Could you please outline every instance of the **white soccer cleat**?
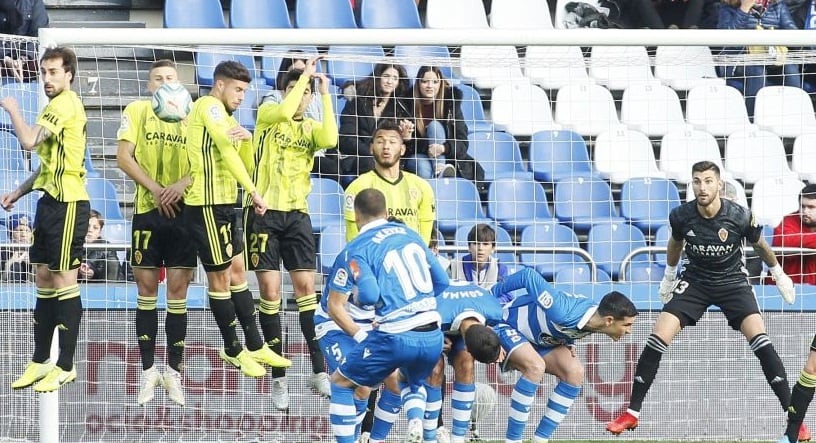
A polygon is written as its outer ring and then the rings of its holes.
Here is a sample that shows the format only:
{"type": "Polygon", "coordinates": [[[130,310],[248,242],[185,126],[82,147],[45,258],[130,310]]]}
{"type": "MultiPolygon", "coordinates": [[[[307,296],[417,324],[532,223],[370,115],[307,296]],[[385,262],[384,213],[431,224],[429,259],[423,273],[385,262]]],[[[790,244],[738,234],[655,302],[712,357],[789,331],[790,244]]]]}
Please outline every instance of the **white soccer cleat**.
{"type": "Polygon", "coordinates": [[[324,372],[319,372],[321,373],[311,374],[309,381],[309,386],[313,392],[325,398],[331,398],[331,393],[330,380],[328,374],[324,372]]]}
{"type": "Polygon", "coordinates": [[[177,371],[169,367],[168,367],[163,375],[163,380],[164,386],[170,400],[181,406],[185,406],[185,397],[181,381],[181,374],[177,371]]]}
{"type": "Polygon", "coordinates": [[[358,440],[357,439],[357,443],[369,443],[370,441],[370,433],[368,432],[362,432],[358,440]]]}
{"type": "Polygon", "coordinates": [[[163,381],[162,376],[154,365],[148,369],[142,371],[140,381],[140,386],[137,401],[138,405],[144,405],[154,399],[155,395],[155,388],[162,385],[163,381]]]}
{"type": "Polygon", "coordinates": [[[450,433],[447,428],[443,427],[445,426],[440,426],[439,428],[438,426],[436,433],[437,443],[451,443],[451,437],[450,433]]]}
{"type": "Polygon", "coordinates": [[[407,443],[423,443],[423,429],[422,420],[416,418],[409,421],[408,424],[407,433],[404,442],[407,443]]]}
{"type": "Polygon", "coordinates": [[[272,404],[275,409],[281,411],[286,411],[289,407],[289,402],[288,383],[286,377],[281,377],[277,378],[273,378],[272,383],[271,394],[272,404]]]}

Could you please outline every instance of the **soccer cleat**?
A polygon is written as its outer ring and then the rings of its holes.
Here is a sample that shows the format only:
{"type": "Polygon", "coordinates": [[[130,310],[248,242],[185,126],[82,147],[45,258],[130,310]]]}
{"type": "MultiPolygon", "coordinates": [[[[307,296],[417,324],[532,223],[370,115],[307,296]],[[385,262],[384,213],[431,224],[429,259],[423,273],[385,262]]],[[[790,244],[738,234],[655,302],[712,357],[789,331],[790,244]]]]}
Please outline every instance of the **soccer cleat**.
{"type": "Polygon", "coordinates": [[[309,381],[309,386],[313,392],[325,398],[331,398],[331,391],[329,378],[328,374],[324,372],[319,372],[321,373],[311,374],[309,381]]]}
{"type": "Polygon", "coordinates": [[[788,439],[787,435],[783,435],[778,441],[777,439],[777,443],[790,443],[789,439],[788,439]]]}
{"type": "Polygon", "coordinates": [[[262,377],[266,375],[266,369],[254,360],[247,350],[242,350],[237,356],[233,357],[227,355],[224,349],[221,349],[218,356],[224,361],[241,370],[244,375],[257,378],[262,377]]]}
{"type": "Polygon", "coordinates": [[[807,426],[803,423],[802,423],[799,429],[798,436],[798,441],[801,442],[806,441],[810,441],[811,439],[811,433],[807,426]]]}
{"type": "Polygon", "coordinates": [[[21,376],[10,385],[14,389],[22,389],[28,387],[44,378],[54,367],[54,365],[47,361],[43,363],[29,362],[21,376]]]}
{"type": "Polygon", "coordinates": [[[75,380],[77,376],[76,367],[74,366],[70,371],[66,371],[56,365],[45,377],[34,385],[33,388],[36,392],[50,392],[55,391],[62,387],[62,386],[75,380]]]}
{"type": "Polygon", "coordinates": [[[370,439],[370,433],[368,432],[362,432],[360,435],[359,440],[358,438],[357,443],[369,443],[370,439]]]}
{"type": "Polygon", "coordinates": [[[437,435],[437,443],[450,443],[451,441],[450,432],[443,426],[441,426],[437,428],[436,437],[437,435]]]}
{"type": "Polygon", "coordinates": [[[263,346],[257,350],[253,351],[247,351],[256,362],[265,364],[271,367],[280,368],[287,368],[291,366],[292,362],[278,354],[269,348],[267,344],[263,344],[263,346]]]}
{"type": "Polygon", "coordinates": [[[276,410],[285,411],[289,409],[289,401],[288,384],[286,376],[272,379],[271,397],[273,406],[276,410]]]}
{"type": "Polygon", "coordinates": [[[170,400],[181,406],[185,406],[185,398],[181,380],[181,374],[177,371],[169,367],[168,367],[163,375],[163,384],[170,400]]]}
{"type": "Polygon", "coordinates": [[[154,365],[148,369],[142,371],[140,379],[140,386],[137,398],[137,405],[143,405],[151,401],[155,396],[155,388],[162,385],[162,377],[154,365]]]}
{"type": "Polygon", "coordinates": [[[404,440],[405,443],[423,443],[423,428],[421,419],[416,418],[412,419],[408,422],[408,428],[406,436],[404,440]]]}
{"type": "Polygon", "coordinates": [[[626,430],[634,430],[638,425],[638,418],[634,416],[627,411],[616,419],[608,423],[607,422],[606,430],[611,433],[615,435],[619,435],[626,430]]]}

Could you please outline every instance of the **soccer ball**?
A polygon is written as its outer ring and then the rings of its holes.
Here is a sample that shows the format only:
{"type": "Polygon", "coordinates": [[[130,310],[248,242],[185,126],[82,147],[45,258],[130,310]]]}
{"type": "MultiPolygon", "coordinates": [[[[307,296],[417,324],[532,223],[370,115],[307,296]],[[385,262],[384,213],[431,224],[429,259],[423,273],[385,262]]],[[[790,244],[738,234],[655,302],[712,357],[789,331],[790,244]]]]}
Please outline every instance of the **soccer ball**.
{"type": "Polygon", "coordinates": [[[165,83],[158,88],[154,93],[152,99],[152,108],[154,112],[162,121],[169,122],[178,122],[185,118],[191,109],[192,104],[192,100],[191,96],[185,87],[179,83],[165,83]]]}
{"type": "Polygon", "coordinates": [[[498,399],[496,391],[488,384],[476,382],[475,385],[475,400],[472,409],[472,418],[477,421],[479,421],[489,416],[493,411],[498,399]]]}

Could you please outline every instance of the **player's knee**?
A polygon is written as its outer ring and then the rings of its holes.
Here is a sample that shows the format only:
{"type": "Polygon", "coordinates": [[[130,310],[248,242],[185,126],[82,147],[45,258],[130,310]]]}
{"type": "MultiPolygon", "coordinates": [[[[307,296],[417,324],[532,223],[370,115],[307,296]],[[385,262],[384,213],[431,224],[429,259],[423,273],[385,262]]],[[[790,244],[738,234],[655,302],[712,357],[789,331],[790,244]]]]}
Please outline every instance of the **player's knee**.
{"type": "Polygon", "coordinates": [[[573,385],[577,386],[583,384],[585,376],[585,371],[584,367],[580,362],[574,361],[573,363],[568,365],[565,369],[565,374],[560,378],[564,380],[573,385]]]}
{"type": "Polygon", "coordinates": [[[368,399],[371,393],[371,388],[364,386],[359,386],[355,389],[354,393],[354,397],[357,399],[362,400],[368,399]]]}
{"type": "Polygon", "coordinates": [[[811,350],[807,360],[803,369],[803,370],[809,374],[816,376],[816,350],[811,350]]]}
{"type": "Polygon", "coordinates": [[[435,365],[427,381],[431,386],[441,386],[444,379],[444,359],[440,358],[438,362],[435,365]]]}
{"type": "Polygon", "coordinates": [[[540,357],[527,362],[526,363],[521,371],[524,377],[529,380],[537,382],[541,381],[544,377],[546,369],[546,364],[540,357]]]}

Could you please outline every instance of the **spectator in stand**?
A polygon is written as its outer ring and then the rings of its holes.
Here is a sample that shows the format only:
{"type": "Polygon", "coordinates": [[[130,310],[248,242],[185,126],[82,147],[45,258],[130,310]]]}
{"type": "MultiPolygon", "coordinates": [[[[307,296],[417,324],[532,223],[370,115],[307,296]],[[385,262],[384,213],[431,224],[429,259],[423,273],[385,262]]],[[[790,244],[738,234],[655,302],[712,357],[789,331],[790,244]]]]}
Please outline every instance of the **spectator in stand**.
{"type": "MultiPolygon", "coordinates": [[[[802,189],[800,195],[800,210],[784,217],[782,223],[774,229],[773,246],[816,249],[816,184],[809,184],[802,189]]],[[[816,252],[807,254],[796,254],[792,255],[782,254],[779,258],[784,271],[796,283],[802,283],[816,285],[816,252]]]]}
{"type": "MultiPolygon", "coordinates": [[[[43,0],[0,0],[0,33],[32,37],[37,37],[39,29],[49,25],[49,18],[43,0]]],[[[2,44],[3,60],[3,76],[12,76],[19,82],[26,82],[35,81],[39,72],[38,61],[38,50],[35,41],[19,41],[7,40],[2,44]]]]}
{"type": "MultiPolygon", "coordinates": [[[[781,70],[782,84],[802,88],[803,80],[798,64],[786,63],[787,46],[749,46],[747,47],[728,47],[723,50],[723,54],[731,56],[749,53],[753,56],[765,56],[766,61],[762,64],[739,66],[724,66],[724,77],[743,82],[743,93],[749,115],[753,116],[755,98],[758,91],[767,84],[767,76],[769,71],[774,74],[781,70]]],[[[780,0],[723,0],[720,10],[718,29],[798,29],[786,4],[780,0]]]]}
{"type": "Polygon", "coordinates": [[[25,282],[30,281],[33,274],[33,270],[30,261],[28,247],[32,242],[33,235],[32,231],[33,225],[30,217],[23,214],[14,214],[8,218],[6,223],[9,234],[10,242],[14,244],[27,245],[23,247],[11,248],[0,251],[0,260],[2,272],[2,280],[10,282],[25,282]]]}
{"type": "MultiPolygon", "coordinates": [[[[92,249],[86,249],[86,257],[79,269],[79,277],[81,280],[101,282],[118,280],[119,275],[120,261],[115,251],[110,249],[102,249],[94,248],[92,249]]],[[[90,213],[88,229],[85,239],[86,244],[105,244],[110,243],[102,237],[102,232],[105,222],[103,216],[98,211],[91,209],[90,213]]]]}
{"type": "Polygon", "coordinates": [[[636,28],[663,29],[696,29],[699,25],[703,9],[704,0],[630,0],[626,8],[629,13],[629,23],[636,28]]]}
{"type": "MultiPolygon", "coordinates": [[[[495,257],[496,247],[496,231],[487,224],[476,224],[468,234],[468,248],[470,253],[451,261],[450,268],[451,278],[455,280],[468,281],[489,290],[493,285],[504,280],[508,274],[508,268],[495,257]]],[[[499,299],[503,304],[512,300],[512,296],[508,294],[503,294],[499,299]]]]}
{"type": "MultiPolygon", "coordinates": [[[[397,121],[406,147],[414,145],[407,142],[413,137],[414,127],[411,104],[406,99],[409,83],[403,66],[387,63],[380,63],[375,66],[373,76],[357,83],[354,88],[354,95],[350,97],[340,117],[340,134],[339,149],[342,156],[340,170],[341,174],[354,178],[374,168],[374,161],[370,148],[372,137],[381,119],[392,119],[397,121]]],[[[414,152],[406,152],[403,157],[413,157],[414,152]]]]}

